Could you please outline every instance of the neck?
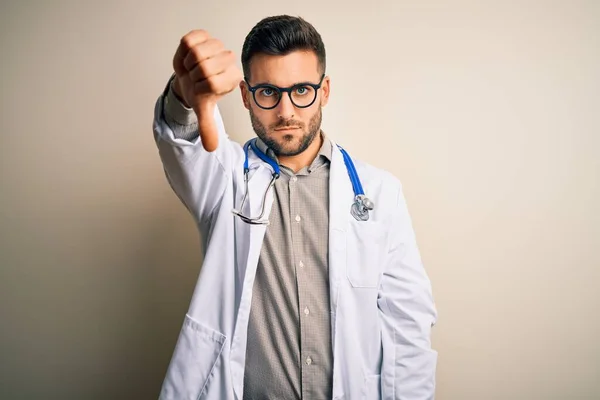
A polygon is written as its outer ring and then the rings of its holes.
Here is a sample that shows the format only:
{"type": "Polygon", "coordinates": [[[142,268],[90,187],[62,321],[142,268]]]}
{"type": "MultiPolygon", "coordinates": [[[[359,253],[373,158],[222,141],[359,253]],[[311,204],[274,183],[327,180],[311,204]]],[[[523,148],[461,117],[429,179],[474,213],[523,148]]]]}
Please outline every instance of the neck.
{"type": "Polygon", "coordinates": [[[323,138],[320,132],[315,138],[306,150],[299,154],[294,156],[278,156],[279,163],[292,170],[296,173],[305,167],[308,167],[314,160],[316,158],[323,143],[323,138]]]}

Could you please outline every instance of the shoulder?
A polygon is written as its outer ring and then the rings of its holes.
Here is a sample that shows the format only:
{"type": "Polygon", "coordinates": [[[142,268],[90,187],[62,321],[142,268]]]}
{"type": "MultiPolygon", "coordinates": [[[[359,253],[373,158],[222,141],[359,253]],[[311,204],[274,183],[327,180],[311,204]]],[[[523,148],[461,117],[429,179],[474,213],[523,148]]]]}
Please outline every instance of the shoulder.
{"type": "Polygon", "coordinates": [[[358,174],[371,184],[375,184],[389,186],[398,190],[402,186],[400,179],[388,170],[381,168],[360,159],[353,158],[353,161],[358,174]]]}

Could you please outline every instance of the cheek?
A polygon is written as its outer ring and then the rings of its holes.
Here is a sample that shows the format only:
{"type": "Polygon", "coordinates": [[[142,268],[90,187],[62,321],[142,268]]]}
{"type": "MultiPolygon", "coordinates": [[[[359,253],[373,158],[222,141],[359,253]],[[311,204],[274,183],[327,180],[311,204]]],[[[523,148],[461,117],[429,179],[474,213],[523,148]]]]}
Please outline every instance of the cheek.
{"type": "Polygon", "coordinates": [[[276,122],[273,118],[272,115],[259,108],[253,107],[253,113],[254,117],[259,123],[268,128],[268,127],[272,125],[276,122]]]}
{"type": "Polygon", "coordinates": [[[294,119],[300,121],[306,125],[308,125],[315,113],[311,110],[303,109],[297,111],[295,116],[294,119]]]}
{"type": "Polygon", "coordinates": [[[314,121],[313,120],[317,118],[317,116],[319,113],[319,111],[317,111],[305,116],[303,119],[303,120],[307,127],[308,126],[314,121]]]}

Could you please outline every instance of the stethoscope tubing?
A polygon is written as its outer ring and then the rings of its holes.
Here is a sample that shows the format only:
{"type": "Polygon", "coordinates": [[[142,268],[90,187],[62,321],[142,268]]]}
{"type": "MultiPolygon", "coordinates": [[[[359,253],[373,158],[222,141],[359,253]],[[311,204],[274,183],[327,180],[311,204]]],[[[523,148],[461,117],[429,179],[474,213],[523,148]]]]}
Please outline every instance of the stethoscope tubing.
{"type": "MultiPolygon", "coordinates": [[[[244,222],[255,225],[266,225],[270,222],[262,219],[265,212],[266,196],[276,181],[280,176],[281,171],[277,162],[260,150],[256,144],[256,137],[246,142],[243,148],[245,156],[244,165],[244,180],[245,192],[239,210],[232,210],[233,213],[241,218],[244,222]],[[259,216],[255,218],[243,215],[242,211],[248,196],[249,164],[249,148],[263,161],[270,165],[273,170],[272,178],[267,188],[264,193],[262,201],[261,212],[259,216]]],[[[363,216],[362,220],[368,219],[368,211],[373,209],[372,203],[366,197],[359,177],[353,162],[347,151],[339,145],[336,145],[342,154],[344,161],[354,192],[355,200],[351,214],[357,219],[359,219],[355,214],[359,208],[359,215],[363,216]],[[371,205],[366,207],[365,204],[371,205]]]]}

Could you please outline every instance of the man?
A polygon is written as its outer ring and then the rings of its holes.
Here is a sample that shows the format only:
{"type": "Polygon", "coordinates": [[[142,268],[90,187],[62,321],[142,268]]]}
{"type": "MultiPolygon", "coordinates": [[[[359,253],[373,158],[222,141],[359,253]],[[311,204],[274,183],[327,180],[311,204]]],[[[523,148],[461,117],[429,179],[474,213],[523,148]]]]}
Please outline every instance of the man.
{"type": "Polygon", "coordinates": [[[399,181],[388,173],[349,157],[321,131],[322,108],[329,102],[330,80],[326,73],[325,47],[315,27],[299,17],[281,16],[262,19],[247,36],[242,49],[243,76],[236,67],[234,55],[202,29],[184,35],[172,61],[175,73],[155,105],[154,134],[167,178],[172,188],[195,219],[203,240],[204,262],[161,392],[161,399],[434,399],[436,355],[430,344],[430,331],[437,318],[428,277],[424,271],[399,181]],[[243,147],[228,139],[216,102],[239,87],[257,138],[243,147]]]}

